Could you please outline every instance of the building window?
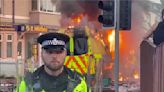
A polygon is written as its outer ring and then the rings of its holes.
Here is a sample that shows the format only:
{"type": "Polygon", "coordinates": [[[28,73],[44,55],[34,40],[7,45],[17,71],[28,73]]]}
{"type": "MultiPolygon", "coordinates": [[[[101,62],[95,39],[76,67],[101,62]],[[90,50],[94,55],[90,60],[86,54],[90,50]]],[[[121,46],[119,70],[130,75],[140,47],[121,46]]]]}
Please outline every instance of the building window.
{"type": "Polygon", "coordinates": [[[18,56],[21,56],[22,54],[22,41],[20,41],[19,40],[17,49],[18,51],[18,56]]]}
{"type": "Polygon", "coordinates": [[[12,42],[13,38],[12,40],[13,36],[10,34],[8,35],[7,36],[7,57],[12,57],[14,55],[12,54],[13,52],[12,53],[13,49],[11,48],[13,48],[12,44],[13,46],[13,40],[12,42]]]}
{"type": "Polygon", "coordinates": [[[37,8],[38,6],[37,1],[39,0],[32,0],[32,10],[34,11],[39,10],[37,8]]]}
{"type": "Polygon", "coordinates": [[[52,0],[32,0],[32,9],[33,11],[38,10],[38,11],[51,12],[57,12],[56,7],[56,5],[52,3],[52,0]],[[39,10],[38,9],[39,7],[39,10]]]}
{"type": "Polygon", "coordinates": [[[7,42],[7,57],[12,57],[12,42],[7,42]]]}
{"type": "Polygon", "coordinates": [[[52,4],[51,0],[40,0],[40,11],[52,12],[56,12],[56,8],[55,5],[52,4]]]}

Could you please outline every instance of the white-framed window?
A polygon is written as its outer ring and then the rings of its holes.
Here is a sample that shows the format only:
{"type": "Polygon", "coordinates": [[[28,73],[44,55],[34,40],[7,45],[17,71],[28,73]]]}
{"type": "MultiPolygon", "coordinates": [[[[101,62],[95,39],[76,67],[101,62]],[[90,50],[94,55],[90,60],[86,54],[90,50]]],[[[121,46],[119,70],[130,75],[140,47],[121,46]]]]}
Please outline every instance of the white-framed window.
{"type": "Polygon", "coordinates": [[[23,56],[24,54],[22,53],[23,51],[22,52],[23,48],[22,50],[23,45],[21,44],[23,44],[23,40],[21,39],[18,43],[17,38],[17,36],[15,32],[13,32],[1,31],[0,34],[0,61],[2,60],[7,61],[5,60],[9,61],[8,60],[10,61],[16,59],[17,59],[16,55],[21,56],[19,55],[23,56]],[[18,52],[19,54],[16,53],[18,52]]]}
{"type": "Polygon", "coordinates": [[[6,53],[7,51],[7,58],[12,58],[13,56],[13,35],[11,34],[7,34],[7,40],[6,41],[7,49],[6,53]]]}
{"type": "Polygon", "coordinates": [[[56,8],[56,6],[53,2],[52,4],[52,0],[32,0],[32,10],[34,11],[38,10],[37,11],[52,12],[58,12],[56,8]]]}

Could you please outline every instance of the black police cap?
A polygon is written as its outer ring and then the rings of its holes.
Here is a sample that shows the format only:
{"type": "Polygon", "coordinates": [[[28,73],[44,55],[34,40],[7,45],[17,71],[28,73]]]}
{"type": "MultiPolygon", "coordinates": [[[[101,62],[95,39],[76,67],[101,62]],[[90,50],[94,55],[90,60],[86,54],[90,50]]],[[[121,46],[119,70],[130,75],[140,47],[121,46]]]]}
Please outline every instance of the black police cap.
{"type": "Polygon", "coordinates": [[[60,33],[51,32],[47,33],[46,33],[42,35],[41,35],[38,37],[37,42],[41,44],[42,46],[42,48],[49,50],[60,51],[66,49],[66,45],[69,41],[69,36],[65,35],[67,34],[60,33]]]}

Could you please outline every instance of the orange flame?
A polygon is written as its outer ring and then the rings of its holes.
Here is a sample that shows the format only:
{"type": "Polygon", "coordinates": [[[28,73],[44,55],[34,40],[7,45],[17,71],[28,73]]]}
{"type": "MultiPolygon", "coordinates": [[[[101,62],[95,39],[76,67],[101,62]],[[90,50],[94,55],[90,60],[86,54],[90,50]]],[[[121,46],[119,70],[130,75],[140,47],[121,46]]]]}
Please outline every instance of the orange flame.
{"type": "Polygon", "coordinates": [[[122,73],[119,73],[119,81],[124,81],[124,77],[123,77],[122,73]]]}
{"type": "Polygon", "coordinates": [[[77,24],[79,24],[84,16],[84,14],[79,14],[79,15],[72,17],[72,23],[77,24]]]}
{"type": "Polygon", "coordinates": [[[119,79],[119,81],[123,81],[123,76],[120,76],[119,79]]]}
{"type": "MultiPolygon", "coordinates": [[[[112,56],[112,58],[114,58],[115,44],[115,30],[110,30],[110,32],[108,32],[108,39],[107,37],[109,44],[109,50],[112,56]]],[[[119,44],[121,48],[122,42],[122,35],[120,34],[119,42],[120,40],[119,44]]]]}
{"type": "Polygon", "coordinates": [[[133,75],[134,79],[139,79],[139,74],[136,70],[133,75]]]}
{"type": "Polygon", "coordinates": [[[109,45],[110,49],[110,52],[114,52],[115,46],[115,32],[113,30],[108,36],[109,45]]]}
{"type": "Polygon", "coordinates": [[[74,22],[76,23],[80,23],[81,19],[79,16],[78,17],[73,19],[74,22]]]}
{"type": "Polygon", "coordinates": [[[129,77],[125,76],[120,73],[118,74],[120,74],[119,77],[119,81],[125,81],[129,80],[129,77]]]}

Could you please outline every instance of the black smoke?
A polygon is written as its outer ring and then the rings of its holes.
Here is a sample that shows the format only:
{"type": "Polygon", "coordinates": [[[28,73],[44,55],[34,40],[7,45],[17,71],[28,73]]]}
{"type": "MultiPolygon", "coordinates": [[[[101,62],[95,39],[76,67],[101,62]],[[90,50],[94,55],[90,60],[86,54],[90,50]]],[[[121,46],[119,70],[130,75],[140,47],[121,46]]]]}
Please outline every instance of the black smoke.
{"type": "Polygon", "coordinates": [[[88,15],[88,19],[89,21],[93,21],[97,20],[97,17],[99,13],[98,4],[98,0],[61,0],[57,3],[57,7],[58,11],[60,11],[62,14],[63,15],[68,17],[77,16],[77,15],[82,13],[86,15],[87,17],[88,15]]]}

